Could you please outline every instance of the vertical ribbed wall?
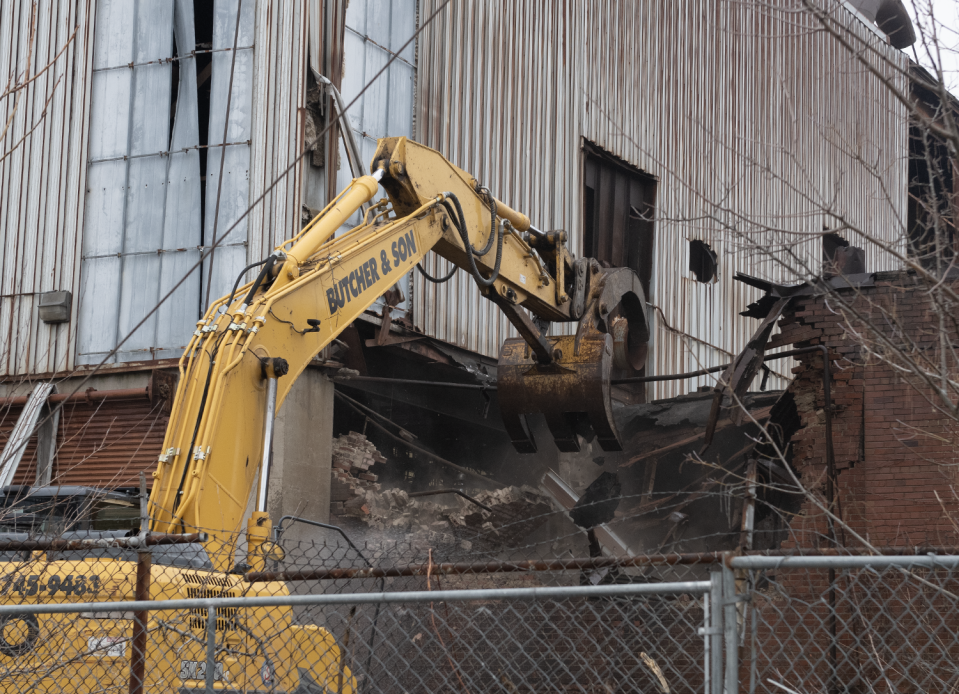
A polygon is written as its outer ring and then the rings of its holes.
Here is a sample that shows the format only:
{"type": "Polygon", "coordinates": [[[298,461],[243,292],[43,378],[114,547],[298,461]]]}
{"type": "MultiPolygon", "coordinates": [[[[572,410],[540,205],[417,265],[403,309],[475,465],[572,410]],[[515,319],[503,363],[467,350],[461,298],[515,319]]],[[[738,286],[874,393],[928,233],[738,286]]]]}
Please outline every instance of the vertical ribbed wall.
{"type": "MultiPolygon", "coordinates": [[[[723,0],[553,2],[506,0],[494,3],[454,2],[420,35],[417,137],[478,177],[501,199],[526,212],[540,227],[570,230],[572,250],[581,252],[582,137],[595,143],[659,179],[651,314],[655,327],[650,362],[651,373],[673,373],[721,363],[741,348],[758,323],[738,315],[759,293],[732,279],[736,271],[793,284],[819,271],[819,237],[825,223],[835,228],[837,216],[888,245],[899,248],[906,207],[906,113],[897,100],[875,77],[792,0],[780,8],[723,0]],[[688,270],[688,240],[703,239],[719,254],[719,282],[698,284],[688,270]]],[[[465,273],[440,288],[414,278],[414,322],[428,334],[493,356],[509,327],[481,297],[465,273]]],[[[900,87],[906,58],[841,8],[835,16],[852,36],[869,42],[890,65],[872,57],[880,71],[900,87]]],[[[895,268],[894,256],[844,230],[851,243],[867,246],[868,270],[895,268]]],[[[664,398],[700,384],[660,383],[649,395],[664,398]]],[[[428,17],[439,3],[423,0],[420,17],[428,17]]],[[[788,376],[788,363],[773,368],[788,376]]]]}
{"type": "Polygon", "coordinates": [[[80,240],[90,93],[94,9],[90,0],[63,0],[59,2],[5,2],[0,17],[0,86],[4,93],[26,76],[28,56],[32,81],[20,90],[0,97],[0,132],[7,128],[0,142],[0,319],[0,374],[46,373],[73,367],[80,240]],[[38,320],[38,294],[55,290],[74,291],[73,319],[68,323],[49,325],[38,320]],[[31,48],[31,15],[36,5],[35,30],[31,48]]]}

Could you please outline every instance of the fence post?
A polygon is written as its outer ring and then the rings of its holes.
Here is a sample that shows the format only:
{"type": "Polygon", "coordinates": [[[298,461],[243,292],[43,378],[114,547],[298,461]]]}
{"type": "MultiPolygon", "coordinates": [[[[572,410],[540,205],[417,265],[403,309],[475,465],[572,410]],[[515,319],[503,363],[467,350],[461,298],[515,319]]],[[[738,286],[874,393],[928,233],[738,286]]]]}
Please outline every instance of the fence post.
{"type": "Polygon", "coordinates": [[[211,605],[207,608],[207,623],[206,627],[207,635],[206,663],[205,678],[205,687],[208,694],[214,694],[215,671],[216,665],[215,655],[216,643],[216,608],[211,605]]]}
{"type": "Polygon", "coordinates": [[[723,617],[725,644],[725,694],[738,694],[739,672],[738,656],[739,652],[738,617],[736,597],[736,583],[734,571],[729,567],[728,561],[731,556],[728,552],[724,557],[721,570],[723,597],[723,617]]]}
{"type": "Polygon", "coordinates": [[[723,676],[723,577],[721,569],[714,567],[710,572],[710,617],[707,631],[710,641],[710,663],[708,677],[710,685],[710,694],[723,694],[724,681],[723,676]]]}
{"type": "MultiPolygon", "coordinates": [[[[149,601],[151,596],[152,562],[151,552],[146,542],[149,526],[145,473],[140,471],[140,501],[141,519],[140,544],[138,548],[135,589],[135,601],[149,601]]],[[[134,614],[130,661],[129,694],[141,694],[145,691],[146,652],[148,641],[148,626],[149,612],[137,610],[134,614]]]]}

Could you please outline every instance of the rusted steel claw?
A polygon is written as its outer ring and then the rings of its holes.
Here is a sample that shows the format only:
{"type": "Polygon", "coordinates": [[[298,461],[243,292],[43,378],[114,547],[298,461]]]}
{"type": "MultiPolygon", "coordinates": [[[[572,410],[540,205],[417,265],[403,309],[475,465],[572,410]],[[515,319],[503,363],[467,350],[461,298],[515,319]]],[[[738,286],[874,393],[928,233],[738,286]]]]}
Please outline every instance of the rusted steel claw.
{"type": "Polygon", "coordinates": [[[613,339],[609,334],[593,332],[577,340],[573,336],[547,337],[553,346],[554,361],[547,365],[538,364],[525,341],[519,338],[505,340],[501,351],[497,373],[497,390],[504,424],[515,448],[521,453],[534,453],[538,449],[526,418],[530,414],[542,411],[560,452],[576,452],[580,450],[580,439],[576,434],[584,432],[584,425],[589,423],[604,451],[622,451],[613,417],[610,396],[610,374],[613,363],[613,339]]]}

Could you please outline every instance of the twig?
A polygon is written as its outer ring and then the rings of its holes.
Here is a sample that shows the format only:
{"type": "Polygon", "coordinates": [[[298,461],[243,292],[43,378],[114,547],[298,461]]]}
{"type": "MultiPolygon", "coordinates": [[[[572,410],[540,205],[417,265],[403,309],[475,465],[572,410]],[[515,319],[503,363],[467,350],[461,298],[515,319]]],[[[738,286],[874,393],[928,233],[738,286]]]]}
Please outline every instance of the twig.
{"type": "Polygon", "coordinates": [[[24,82],[9,89],[0,95],[0,99],[4,98],[24,88],[43,74],[54,65],[67,48],[74,38],[79,28],[78,24],[54,59],[32,77],[24,82]]]}
{"type": "Polygon", "coordinates": [[[22,138],[18,141],[6,152],[0,157],[0,163],[13,153],[42,122],[45,118],[47,113],[47,109],[56,92],[57,87],[62,78],[62,75],[55,83],[51,92],[44,105],[44,108],[35,124],[24,134],[22,138]]]}

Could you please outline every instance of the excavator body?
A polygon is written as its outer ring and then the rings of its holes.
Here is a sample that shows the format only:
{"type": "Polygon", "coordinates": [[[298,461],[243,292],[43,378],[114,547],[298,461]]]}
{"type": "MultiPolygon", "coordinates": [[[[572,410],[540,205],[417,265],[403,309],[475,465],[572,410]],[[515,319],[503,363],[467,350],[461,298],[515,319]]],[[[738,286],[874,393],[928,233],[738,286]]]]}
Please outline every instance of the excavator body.
{"type": "MultiPolygon", "coordinates": [[[[506,427],[518,451],[536,451],[526,416],[542,411],[561,451],[576,450],[591,429],[607,451],[620,447],[610,402],[610,374],[614,368],[633,372],[642,367],[648,335],[643,289],[632,270],[604,268],[594,260],[573,258],[564,230],[542,232],[439,153],[404,138],[381,139],[371,164],[373,175],[358,177],[300,232],[257,265],[259,274],[210,306],[179,361],[179,381],[149,500],[149,534],[205,533],[204,562],[196,566],[153,566],[150,593],[154,600],[289,594],[285,583],[247,583],[241,573],[260,569],[277,553],[266,508],[274,417],[295,381],[315,356],[432,250],[470,274],[484,296],[500,308],[521,337],[505,342],[500,357],[498,390],[506,427]],[[365,210],[363,223],[343,233],[342,226],[359,210],[365,210]],[[382,185],[389,198],[366,209],[382,185]]],[[[66,560],[39,554],[30,561],[0,562],[0,590],[5,602],[23,604],[22,620],[2,626],[4,636],[19,628],[26,647],[0,649],[0,658],[16,658],[24,677],[7,680],[7,687],[35,682],[54,690],[69,677],[71,691],[84,692],[124,687],[132,614],[84,613],[63,632],[54,617],[30,614],[30,605],[43,602],[133,599],[136,564],[127,557],[79,556],[66,560]]],[[[216,615],[218,688],[243,691],[354,691],[355,682],[333,637],[322,628],[294,625],[290,608],[230,609],[216,615]]],[[[147,657],[147,691],[186,691],[204,686],[208,628],[206,614],[160,612],[151,613],[147,657]]]]}

